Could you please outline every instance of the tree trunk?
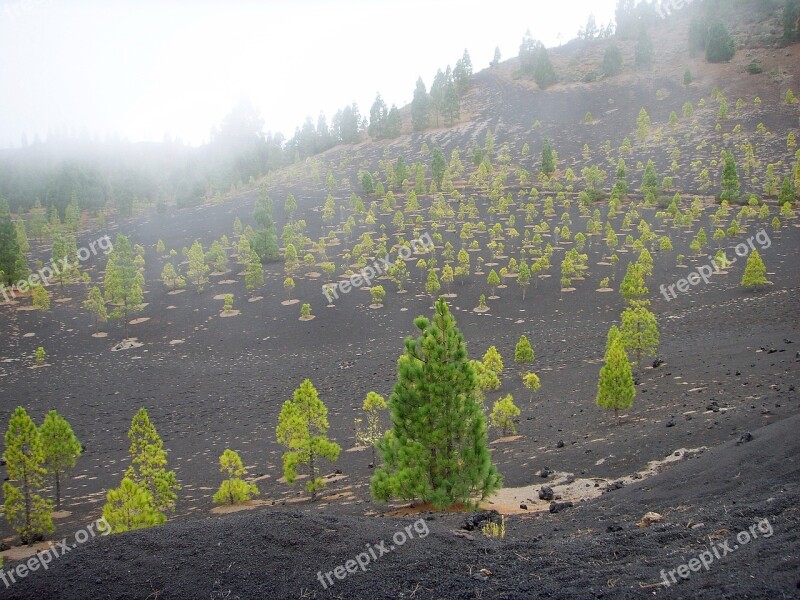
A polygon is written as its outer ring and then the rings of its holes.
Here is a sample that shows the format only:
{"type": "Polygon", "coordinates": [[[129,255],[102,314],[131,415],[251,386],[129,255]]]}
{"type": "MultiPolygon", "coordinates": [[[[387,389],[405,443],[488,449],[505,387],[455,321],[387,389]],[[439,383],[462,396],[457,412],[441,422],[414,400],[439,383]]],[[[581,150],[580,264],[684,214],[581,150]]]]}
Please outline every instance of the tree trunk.
{"type": "Polygon", "coordinates": [[[56,508],[59,512],[61,510],[60,497],[60,474],[57,470],[55,474],[56,494],[56,508]]]}

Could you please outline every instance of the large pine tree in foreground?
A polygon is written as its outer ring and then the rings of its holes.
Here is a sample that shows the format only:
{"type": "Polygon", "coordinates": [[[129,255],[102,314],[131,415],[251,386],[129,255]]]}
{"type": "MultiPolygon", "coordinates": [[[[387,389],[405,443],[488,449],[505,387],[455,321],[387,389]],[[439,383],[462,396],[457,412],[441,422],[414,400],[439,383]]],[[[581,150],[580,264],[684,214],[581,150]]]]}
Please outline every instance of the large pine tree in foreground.
{"type": "Polygon", "coordinates": [[[385,501],[391,498],[420,499],[442,509],[457,503],[484,499],[501,486],[501,477],[492,463],[487,446],[486,420],[478,402],[478,387],[475,371],[468,358],[464,340],[443,298],[436,302],[433,320],[418,316],[414,323],[421,333],[418,338],[408,338],[405,343],[405,352],[398,361],[398,379],[389,401],[392,417],[392,428],[378,445],[384,465],[372,477],[371,488],[374,498],[385,501]]]}

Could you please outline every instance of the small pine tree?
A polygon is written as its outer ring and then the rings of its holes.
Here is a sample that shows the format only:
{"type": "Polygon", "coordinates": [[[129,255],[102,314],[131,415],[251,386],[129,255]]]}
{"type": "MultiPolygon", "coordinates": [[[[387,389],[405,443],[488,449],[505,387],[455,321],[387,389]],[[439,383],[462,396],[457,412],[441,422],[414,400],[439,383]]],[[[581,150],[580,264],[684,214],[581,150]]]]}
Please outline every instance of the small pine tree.
{"type": "Polygon", "coordinates": [[[39,429],[44,450],[44,467],[47,473],[52,476],[55,490],[56,510],[61,510],[61,483],[65,476],[67,471],[73,467],[82,451],[81,445],[74,433],[68,421],[58,414],[55,410],[51,410],[46,416],[44,421],[39,429]]]}
{"type": "Polygon", "coordinates": [[[631,366],[623,346],[620,332],[614,325],[609,332],[605,357],[605,363],[600,372],[596,402],[598,406],[614,411],[618,424],[619,420],[618,411],[626,409],[631,407],[636,393],[631,366]]]}
{"type": "Polygon", "coordinates": [[[214,503],[220,505],[235,505],[245,503],[255,496],[259,496],[259,491],[256,485],[243,479],[246,474],[246,470],[238,453],[227,448],[220,457],[220,471],[227,474],[228,478],[224,480],[212,499],[214,503]]]}
{"type": "Polygon", "coordinates": [[[207,273],[209,272],[210,268],[206,263],[203,247],[197,239],[189,249],[187,257],[188,261],[187,276],[190,282],[194,285],[198,293],[202,292],[206,283],[208,283],[207,273]]]}
{"type": "Polygon", "coordinates": [[[300,318],[307,320],[311,318],[312,314],[311,305],[307,303],[303,303],[301,307],[300,314],[300,318]]]}
{"type": "Polygon", "coordinates": [[[490,346],[484,355],[483,360],[484,366],[499,376],[501,375],[504,368],[502,357],[495,346],[490,346]]]}
{"type": "Polygon", "coordinates": [[[500,278],[497,272],[493,268],[489,274],[487,278],[487,283],[491,288],[492,292],[492,296],[496,296],[496,288],[501,282],[500,278]]]}
{"type": "Polygon", "coordinates": [[[255,289],[264,285],[265,281],[264,273],[262,265],[257,253],[251,250],[248,255],[246,266],[245,280],[246,284],[246,289],[251,290],[255,289]]]}
{"type": "Polygon", "coordinates": [[[5,437],[5,449],[3,456],[6,466],[8,478],[3,487],[5,499],[4,508],[5,517],[12,529],[17,532],[23,544],[31,544],[42,539],[44,535],[55,531],[51,515],[52,504],[40,495],[46,470],[44,466],[45,452],[41,434],[23,407],[17,407],[11,415],[5,437]]]}
{"type": "Polygon", "coordinates": [[[540,379],[536,373],[528,372],[522,375],[523,383],[524,387],[531,392],[531,403],[533,398],[533,394],[541,388],[540,379]]]}
{"type": "Polygon", "coordinates": [[[32,306],[38,310],[47,311],[50,306],[50,299],[49,294],[43,285],[37,285],[32,288],[32,306]]]}
{"type": "Polygon", "coordinates": [[[382,396],[371,390],[367,395],[362,405],[362,408],[366,414],[366,424],[364,428],[360,427],[361,419],[356,419],[356,440],[358,445],[371,447],[372,453],[372,465],[376,466],[376,444],[385,434],[380,423],[380,412],[387,409],[388,405],[382,396]]]}
{"type": "Polygon", "coordinates": [[[124,477],[119,487],[108,491],[102,513],[103,517],[108,524],[110,531],[117,533],[161,525],[166,522],[166,516],[155,507],[152,496],[146,487],[136,483],[128,477],[124,477]]]}
{"type": "Polygon", "coordinates": [[[514,404],[512,395],[508,394],[503,398],[498,400],[494,403],[492,411],[489,418],[492,426],[501,430],[503,436],[505,436],[516,433],[516,428],[513,420],[521,414],[520,409],[514,404]]]}
{"type": "Polygon", "coordinates": [[[531,363],[534,361],[535,355],[533,348],[525,335],[522,335],[515,348],[515,362],[520,363],[531,363]]]}
{"type": "Polygon", "coordinates": [[[433,299],[436,295],[441,288],[438,277],[435,270],[430,269],[428,273],[425,290],[433,299]]]}
{"type": "Polygon", "coordinates": [[[740,285],[749,289],[756,289],[768,283],[766,276],[766,267],[757,249],[754,249],[748,258],[743,276],[740,285]]]}
{"type": "Polygon", "coordinates": [[[106,323],[108,316],[101,290],[95,285],[90,292],[87,299],[83,302],[83,306],[89,311],[93,318],[95,328],[101,323],[106,323]]]}
{"type": "Polygon", "coordinates": [[[294,392],[293,398],[285,401],[281,410],[276,431],[278,442],[290,448],[283,456],[283,471],[287,482],[293,483],[297,476],[297,468],[302,465],[308,465],[309,479],[304,489],[311,494],[311,499],[315,501],[317,491],[325,487],[325,483],[319,473],[317,461],[323,458],[331,462],[338,459],[341,447],[327,438],[329,426],[326,407],[319,397],[317,391],[310,380],[306,379],[294,392]]]}
{"type": "Polygon", "coordinates": [[[627,266],[626,273],[620,286],[620,293],[630,306],[639,305],[646,305],[650,303],[647,299],[649,292],[644,279],[645,273],[645,266],[641,263],[630,261],[627,266]]]}
{"type": "Polygon", "coordinates": [[[132,459],[131,464],[126,471],[124,476],[146,489],[152,498],[153,506],[159,511],[173,510],[177,497],[177,492],[181,489],[177,482],[175,471],[166,471],[167,459],[167,453],[163,446],[163,442],[151,421],[145,408],[140,408],[134,417],[128,435],[131,442],[129,452],[132,459]]]}
{"type": "Polygon", "coordinates": [[[620,332],[623,346],[627,352],[632,353],[636,358],[638,367],[641,368],[643,358],[655,356],[659,345],[659,331],[655,315],[642,305],[623,310],[621,317],[621,323],[620,332]]]}
{"type": "Polygon", "coordinates": [[[47,354],[45,350],[42,346],[38,346],[34,353],[34,360],[37,365],[43,365],[45,362],[47,354]]]}

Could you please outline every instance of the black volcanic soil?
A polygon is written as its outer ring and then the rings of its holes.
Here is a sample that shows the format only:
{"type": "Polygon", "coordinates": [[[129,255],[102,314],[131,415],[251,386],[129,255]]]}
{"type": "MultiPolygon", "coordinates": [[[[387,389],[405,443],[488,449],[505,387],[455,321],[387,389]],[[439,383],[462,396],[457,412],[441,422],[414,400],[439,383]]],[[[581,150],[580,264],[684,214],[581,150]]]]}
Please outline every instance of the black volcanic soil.
{"type": "Polygon", "coordinates": [[[3,593],[8,599],[55,598],[73,599],[210,598],[466,598],[800,598],[800,440],[798,415],[754,431],[752,440],[739,446],[732,441],[683,461],[654,477],[605,494],[600,498],[553,514],[507,517],[505,539],[488,538],[478,531],[463,532],[464,515],[424,513],[416,517],[359,519],[327,513],[308,515],[294,511],[265,511],[168,525],[168,531],[160,528],[95,539],[53,562],[48,572],[35,573],[3,593]],[[323,588],[317,573],[330,571],[383,542],[387,553],[370,558],[365,571],[355,570],[323,588]],[[699,557],[705,550],[709,567],[690,574],[667,587],[661,586],[662,574],[699,557]],[[660,513],[664,519],[645,528],[637,525],[648,510],[660,513]],[[398,530],[414,534],[392,551],[398,530]]]}
{"type": "MultiPolygon", "coordinates": [[[[255,192],[249,190],[222,204],[156,214],[83,231],[78,245],[121,231],[146,248],[146,320],[128,328],[143,346],[112,353],[124,334],[118,321],[107,325],[108,337],[98,338],[82,303],[88,290],[82,283],[50,288],[54,302],[46,315],[0,304],[0,424],[21,404],[39,421],[53,407],[69,420],[87,449],[64,487],[65,516],[57,520],[56,538],[69,537],[98,517],[108,489],[117,486],[128,463],[128,427],[137,408],[145,406],[163,439],[183,489],[167,527],[90,542],[0,594],[18,598],[470,597],[776,597],[798,597],[797,470],[800,279],[798,218],[784,219],[778,233],[765,221],[750,218],[736,240],[724,240],[730,259],[735,245],[765,227],[772,244],[760,250],[772,285],[756,293],[739,288],[745,260],[669,302],[658,291],[709,261],[691,255],[688,245],[701,225],[711,238],[713,205],[689,229],[655,218],[655,208],[638,209],[659,235],[669,235],[675,250],[655,253],[650,299],[661,329],[660,366],[642,371],[633,408],[624,412],[621,425],[593,402],[607,334],[623,308],[618,285],[634,252],[628,247],[615,268],[603,263],[608,250],[601,236],[588,237],[589,273],[571,292],[560,292],[558,268],[569,243],[557,248],[550,275],[529,288],[525,302],[513,279],[483,315],[472,312],[487,289],[484,276],[472,276],[449,302],[474,359],[495,344],[506,362],[501,389],[488,395],[489,403],[510,392],[522,411],[515,440],[490,432],[494,457],[511,497],[493,504],[509,515],[506,540],[464,539],[450,533],[464,516],[433,516],[431,534],[325,591],[316,580],[316,571],[333,569],[414,519],[385,516],[405,504],[378,505],[369,500],[370,453],[356,450],[353,422],[368,391],[390,394],[404,337],[413,333],[413,317],[430,313],[431,301],[413,262],[408,294],[399,295],[387,280],[385,308],[370,309],[370,293],[357,289],[326,307],[320,279],[298,274],[294,297],[313,306],[314,321],[299,321],[300,304],[284,306],[282,265],[268,265],[266,286],[246,292],[242,267],[231,257],[229,273],[214,276],[203,293],[168,294],[159,278],[165,259],[154,251],[160,238],[170,250],[231,235],[235,216],[250,225],[255,192]],[[283,483],[275,427],[281,405],[305,377],[311,378],[330,411],[331,437],[346,450],[328,472],[342,471],[312,505],[298,487],[283,483]],[[548,466],[559,480],[573,476],[605,486],[684,449],[713,448],[650,478],[551,516],[527,486],[546,482],[536,473],[548,466]],[[767,516],[775,531],[669,590],[657,587],[660,569],[672,569],[701,551],[705,540],[739,532],[767,516]],[[217,459],[227,447],[239,452],[262,494],[249,513],[210,518],[211,498],[221,481],[217,459]],[[514,346],[522,333],[533,343],[542,387],[531,402],[512,359],[514,346]],[[220,319],[224,293],[233,293],[239,315],[220,319]],[[664,514],[664,521],[640,530],[635,524],[651,509],[664,514]],[[40,345],[47,349],[49,366],[33,368],[32,353],[40,345]],[[596,292],[603,277],[612,277],[613,293],[596,292]],[[469,578],[483,567],[493,572],[485,582],[469,578]],[[748,430],[756,439],[741,446],[732,445],[748,430]],[[676,266],[676,254],[686,254],[688,267],[676,266]]],[[[798,106],[780,105],[784,79],[742,76],[738,63],[699,69],[699,80],[687,88],[677,85],[683,66],[644,86],[641,74],[598,84],[563,84],[544,94],[500,71],[479,73],[464,102],[465,122],[454,128],[336,149],[267,178],[280,231],[286,192],[293,191],[312,238],[328,233],[319,213],[328,191],[312,176],[335,172],[337,205],[347,205],[360,168],[378,169],[381,158],[423,160],[422,143],[450,152],[457,144],[469,173],[468,147],[494,130],[497,148],[508,141],[515,166],[524,142],[530,142],[532,158],[522,161],[534,179],[542,137],[552,137],[564,170],[597,163],[607,170],[609,189],[623,136],[634,141],[634,153],[625,156],[632,191],[642,180],[635,163],[653,157],[663,177],[668,167],[666,116],[689,98],[698,106],[694,121],[682,121],[674,135],[682,154],[676,183],[687,211],[698,182],[694,159],[706,166],[722,149],[753,140],[760,163],[791,162],[785,132],[797,130],[798,106]],[[741,94],[748,107],[724,121],[723,133],[714,132],[716,106],[708,97],[716,81],[732,106],[741,94]],[[645,105],[664,139],[635,142],[635,115],[645,105]],[[762,120],[775,135],[759,137],[754,130],[762,120]],[[584,142],[591,146],[592,159],[580,158],[584,142]],[[589,109],[598,122],[581,123],[589,109]],[[759,109],[752,103],[757,92],[765,101],[759,109]],[[610,139],[610,157],[601,148],[610,139]]],[[[575,202],[567,209],[557,200],[555,217],[538,216],[553,228],[568,212],[573,235],[586,226],[575,202]]],[[[797,45],[769,55],[778,70],[798,80],[797,45]]],[[[460,190],[475,199],[487,224],[487,195],[458,182],[460,190]]],[[[380,214],[376,226],[357,225],[356,236],[371,230],[377,239],[381,222],[392,234],[391,214],[380,214]]],[[[608,203],[596,203],[604,223],[610,219],[623,245],[622,212],[607,220],[608,203]]],[[[339,268],[353,239],[327,249],[339,268]]],[[[85,265],[96,284],[102,282],[103,256],[85,265]]],[[[519,202],[510,208],[522,233],[525,225],[519,202]]],[[[515,195],[518,187],[512,168],[505,185],[515,195]]],[[[14,536],[3,520],[0,535],[11,544],[14,536]]],[[[34,254],[44,260],[50,248],[36,244],[34,254]]],[[[485,259],[488,235],[477,235],[485,259]]],[[[441,233],[459,249],[456,232],[441,233]]],[[[759,190],[743,177],[743,191],[759,190]]],[[[542,189],[538,206],[554,192],[542,189]]]]}

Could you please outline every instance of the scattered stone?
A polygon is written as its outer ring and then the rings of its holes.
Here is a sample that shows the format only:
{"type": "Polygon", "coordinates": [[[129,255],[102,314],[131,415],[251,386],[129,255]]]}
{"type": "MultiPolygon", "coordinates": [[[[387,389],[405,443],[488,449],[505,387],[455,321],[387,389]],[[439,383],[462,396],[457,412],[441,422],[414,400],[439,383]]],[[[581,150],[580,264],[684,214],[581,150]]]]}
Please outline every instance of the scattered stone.
{"type": "Polygon", "coordinates": [[[657,368],[665,363],[666,362],[659,357],[658,357],[656,358],[655,358],[652,364],[653,368],[657,368]]]}
{"type": "Polygon", "coordinates": [[[528,510],[528,508],[527,504],[523,503],[520,504],[520,509],[524,510],[528,510]]]}
{"type": "Polygon", "coordinates": [[[563,440],[559,440],[556,445],[557,448],[562,448],[566,445],[565,444],[563,440]]]}
{"type": "Polygon", "coordinates": [[[609,533],[613,533],[623,531],[623,527],[617,524],[612,524],[607,527],[606,531],[609,533]]]}
{"type": "Polygon", "coordinates": [[[749,442],[753,439],[753,435],[749,432],[744,432],[746,433],[742,434],[736,443],[737,447],[745,443],[749,442]]]}
{"type": "Polygon", "coordinates": [[[557,513],[564,509],[573,507],[574,506],[573,502],[569,501],[563,502],[557,502],[553,501],[550,505],[549,509],[550,513],[557,513]]]}
{"type": "Polygon", "coordinates": [[[470,541],[474,541],[474,536],[466,531],[462,530],[454,530],[451,532],[454,536],[463,538],[470,541]]]}
{"type": "Polygon", "coordinates": [[[549,477],[550,476],[555,472],[548,467],[544,467],[539,473],[540,477],[545,478],[549,477]]]}
{"type": "Polygon", "coordinates": [[[675,425],[674,417],[671,417],[669,421],[668,420],[665,426],[668,428],[676,426],[675,425]]]}
{"type": "Polygon", "coordinates": [[[495,510],[491,510],[487,511],[477,511],[466,517],[462,528],[468,531],[472,531],[476,529],[481,529],[485,523],[493,523],[499,525],[502,523],[502,516],[495,510]]]}
{"type": "Polygon", "coordinates": [[[548,486],[543,486],[538,493],[539,499],[547,501],[552,501],[554,497],[553,489],[548,486]]]}
{"type": "Polygon", "coordinates": [[[624,482],[620,480],[618,480],[606,486],[606,487],[605,491],[608,492],[613,491],[624,488],[624,482]]]}
{"type": "Polygon", "coordinates": [[[662,521],[663,517],[659,513],[651,512],[647,512],[639,523],[639,527],[649,527],[652,523],[656,523],[662,521]]]}

